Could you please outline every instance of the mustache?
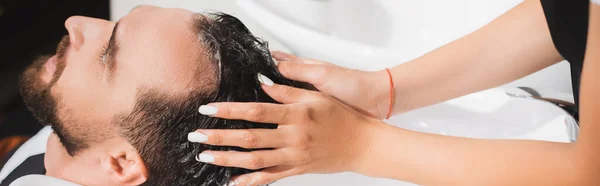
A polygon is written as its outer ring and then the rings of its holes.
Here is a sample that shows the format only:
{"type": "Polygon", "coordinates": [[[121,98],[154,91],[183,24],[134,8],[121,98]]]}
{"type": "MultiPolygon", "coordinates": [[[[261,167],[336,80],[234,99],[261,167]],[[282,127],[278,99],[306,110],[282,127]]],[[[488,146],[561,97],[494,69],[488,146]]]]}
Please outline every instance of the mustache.
{"type": "Polygon", "coordinates": [[[68,35],[65,35],[61,40],[58,45],[56,51],[57,59],[56,70],[54,76],[51,81],[50,84],[51,86],[55,84],[61,76],[66,66],[66,58],[70,44],[70,40],[68,35]]]}
{"type": "Polygon", "coordinates": [[[47,62],[50,56],[41,56],[26,69],[20,77],[20,85],[21,83],[20,91],[24,102],[35,118],[43,124],[48,125],[57,126],[61,124],[56,115],[58,105],[58,101],[50,93],[51,88],[55,85],[65,68],[66,64],[66,58],[70,43],[69,36],[64,36],[59,43],[56,50],[57,61],[56,64],[56,71],[50,82],[46,84],[41,82],[40,76],[40,72],[44,70],[44,66],[47,62]]]}
{"type": "Polygon", "coordinates": [[[70,45],[70,40],[69,35],[64,35],[61,39],[57,46],[56,53],[58,58],[63,58],[65,57],[67,52],[70,45]]]}

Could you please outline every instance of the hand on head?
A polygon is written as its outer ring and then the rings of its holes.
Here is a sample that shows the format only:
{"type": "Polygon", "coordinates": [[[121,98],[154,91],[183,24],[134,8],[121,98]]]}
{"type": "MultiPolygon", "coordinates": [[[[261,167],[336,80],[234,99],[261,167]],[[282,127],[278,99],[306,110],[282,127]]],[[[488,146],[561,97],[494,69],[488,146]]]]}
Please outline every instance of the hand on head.
{"type": "Polygon", "coordinates": [[[346,69],[318,61],[299,58],[288,54],[280,53],[275,53],[274,57],[280,61],[279,66],[281,73],[289,78],[310,83],[323,92],[306,90],[283,85],[274,84],[266,77],[259,75],[263,90],[275,100],[284,104],[262,103],[212,103],[201,107],[199,112],[215,117],[227,119],[279,124],[277,129],[208,130],[198,130],[190,134],[203,137],[190,140],[217,146],[235,146],[250,149],[268,149],[249,152],[219,151],[205,151],[197,156],[197,160],[221,166],[246,168],[254,170],[265,169],[260,171],[240,176],[234,180],[237,185],[258,185],[267,184],[286,177],[310,173],[332,173],[348,171],[355,171],[361,167],[361,158],[363,153],[367,153],[373,128],[384,124],[376,119],[360,113],[352,107],[377,113],[377,109],[366,106],[367,101],[360,100],[369,94],[369,90],[359,90],[368,82],[361,78],[368,78],[368,72],[364,72],[346,69]],[[356,103],[349,106],[343,103],[356,103]],[[335,97],[324,93],[333,93],[335,97]]]}
{"type": "Polygon", "coordinates": [[[275,51],[271,54],[279,62],[278,67],[281,74],[290,79],[309,83],[316,87],[319,91],[336,98],[340,101],[369,116],[380,119],[385,118],[389,108],[389,104],[382,100],[387,100],[389,97],[388,91],[389,87],[387,74],[383,71],[370,72],[340,67],[329,63],[317,60],[298,57],[284,52],[275,51]]]}

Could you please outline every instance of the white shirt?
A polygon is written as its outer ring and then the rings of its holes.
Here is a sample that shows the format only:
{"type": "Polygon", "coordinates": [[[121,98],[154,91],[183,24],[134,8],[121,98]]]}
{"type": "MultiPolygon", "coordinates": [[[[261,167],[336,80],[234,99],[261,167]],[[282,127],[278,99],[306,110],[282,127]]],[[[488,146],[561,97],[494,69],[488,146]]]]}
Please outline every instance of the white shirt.
{"type": "Polygon", "coordinates": [[[0,171],[0,183],[16,168],[27,159],[32,156],[38,155],[46,152],[46,146],[49,136],[52,132],[51,126],[47,126],[42,129],[35,135],[23,144],[19,148],[11,157],[0,171]]]}

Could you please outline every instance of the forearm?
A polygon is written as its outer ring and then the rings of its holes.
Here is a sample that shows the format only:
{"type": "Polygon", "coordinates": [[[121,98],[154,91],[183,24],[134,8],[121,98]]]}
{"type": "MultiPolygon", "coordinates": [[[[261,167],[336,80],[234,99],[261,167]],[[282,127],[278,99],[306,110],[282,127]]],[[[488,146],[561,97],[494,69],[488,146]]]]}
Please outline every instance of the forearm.
{"type": "MultiPolygon", "coordinates": [[[[391,69],[395,85],[396,99],[394,112],[398,113],[429,105],[510,82],[551,65],[562,59],[554,47],[539,0],[527,0],[484,27],[464,37],[446,45],[412,61],[402,64],[391,69]]],[[[388,86],[386,81],[379,80],[382,94],[389,94],[386,90],[388,86]]],[[[389,96],[380,96],[383,108],[388,102],[389,96]]],[[[385,71],[377,72],[380,79],[388,78],[385,71]]]]}
{"type": "MultiPolygon", "coordinates": [[[[409,131],[384,124],[375,125],[366,130],[372,137],[368,140],[370,145],[362,157],[354,171],[371,176],[404,180],[424,185],[600,185],[600,164],[598,132],[600,128],[598,124],[599,108],[598,94],[600,90],[597,79],[600,69],[600,55],[596,52],[600,47],[600,37],[597,37],[600,29],[600,6],[592,5],[591,10],[590,25],[584,71],[582,76],[581,113],[580,117],[581,131],[577,143],[570,144],[525,140],[494,140],[472,139],[435,135],[409,131]],[[373,151],[376,149],[383,149],[386,151],[373,151]]],[[[482,79],[495,82],[499,80],[480,74],[480,80],[473,80],[477,87],[484,87],[485,83],[476,83],[482,79]]],[[[440,90],[437,94],[452,94],[452,91],[440,90]]],[[[459,80],[444,80],[438,77],[438,81],[448,81],[453,82],[459,80]]],[[[494,76],[498,74],[488,71],[488,76],[494,76]]],[[[473,85],[469,89],[474,90],[473,85]]]]}
{"type": "Polygon", "coordinates": [[[550,142],[517,140],[489,140],[461,138],[428,134],[409,131],[387,125],[381,125],[378,129],[374,129],[371,149],[385,149],[385,152],[375,151],[369,151],[357,172],[370,176],[388,178],[413,182],[424,185],[580,185],[587,180],[582,178],[582,171],[583,163],[576,155],[573,144],[554,143],[550,142]]]}

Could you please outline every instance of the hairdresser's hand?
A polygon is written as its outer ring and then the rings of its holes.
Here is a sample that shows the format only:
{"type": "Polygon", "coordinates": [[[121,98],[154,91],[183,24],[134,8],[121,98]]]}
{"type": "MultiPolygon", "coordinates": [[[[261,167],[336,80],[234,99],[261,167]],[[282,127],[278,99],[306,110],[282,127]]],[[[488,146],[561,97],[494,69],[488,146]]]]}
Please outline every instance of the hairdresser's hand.
{"type": "Polygon", "coordinates": [[[364,113],[376,118],[381,119],[385,118],[389,108],[389,77],[385,71],[369,72],[343,68],[326,62],[310,59],[301,58],[290,54],[275,51],[271,54],[279,63],[278,67],[281,74],[290,79],[310,83],[323,93],[331,95],[339,99],[346,104],[364,113]]]}
{"type": "MultiPolygon", "coordinates": [[[[357,171],[362,163],[361,159],[367,153],[371,137],[375,134],[374,130],[386,125],[380,121],[362,114],[331,97],[319,92],[300,89],[282,85],[273,84],[268,78],[262,76],[261,81],[263,90],[275,100],[285,104],[255,103],[214,103],[201,107],[201,113],[225,119],[237,119],[258,122],[279,124],[278,129],[199,130],[195,132],[208,136],[200,138],[203,143],[220,146],[236,146],[251,149],[271,148],[274,150],[264,150],[249,152],[242,152],[206,151],[198,156],[198,160],[221,166],[245,168],[255,170],[267,168],[261,171],[241,176],[235,179],[236,185],[258,185],[267,184],[286,177],[310,173],[333,173],[349,171],[357,171]]],[[[199,141],[192,138],[190,141],[199,141]]]]}

